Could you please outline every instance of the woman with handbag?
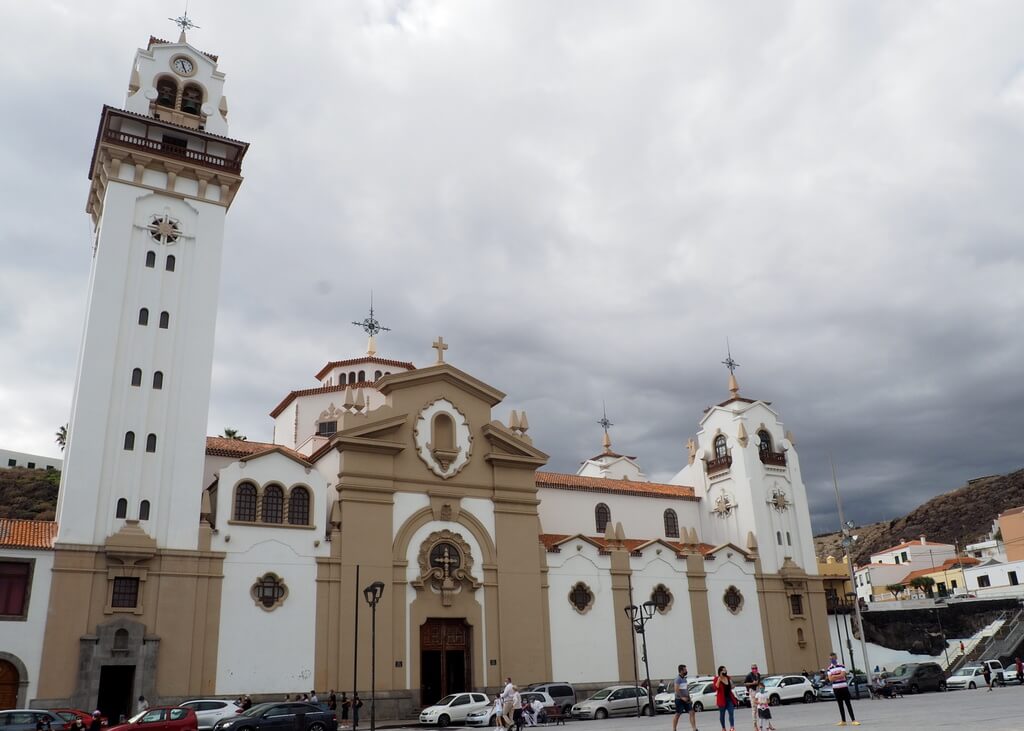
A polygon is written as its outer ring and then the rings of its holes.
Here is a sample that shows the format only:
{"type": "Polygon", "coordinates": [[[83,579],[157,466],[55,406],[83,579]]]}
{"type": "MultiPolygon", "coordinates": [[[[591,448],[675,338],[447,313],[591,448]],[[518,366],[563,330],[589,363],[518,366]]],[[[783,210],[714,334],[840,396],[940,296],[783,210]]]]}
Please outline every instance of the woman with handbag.
{"type": "Polygon", "coordinates": [[[733,682],[724,665],[720,666],[713,683],[716,693],[716,703],[719,711],[721,730],[726,731],[725,719],[727,713],[729,718],[729,731],[735,731],[734,712],[739,703],[734,693],[733,682]]]}

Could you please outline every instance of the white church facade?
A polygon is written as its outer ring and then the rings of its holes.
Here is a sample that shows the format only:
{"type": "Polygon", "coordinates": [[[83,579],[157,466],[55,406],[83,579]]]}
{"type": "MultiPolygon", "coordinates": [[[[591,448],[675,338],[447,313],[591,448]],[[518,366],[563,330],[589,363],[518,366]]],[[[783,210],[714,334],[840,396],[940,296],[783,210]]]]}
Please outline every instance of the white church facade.
{"type": "Polygon", "coordinates": [[[136,54],[124,109],[104,107],[92,164],[88,208],[96,230],[90,294],[56,522],[34,543],[0,538],[0,566],[31,561],[23,613],[0,617],[0,630],[17,627],[20,638],[0,645],[0,659],[15,675],[18,704],[99,708],[115,717],[142,694],[155,703],[209,695],[281,696],[311,688],[369,692],[371,658],[370,618],[361,588],[378,580],[385,587],[376,610],[376,684],[379,716],[405,715],[453,690],[495,688],[509,674],[518,682],[556,680],[586,685],[633,681],[639,660],[627,607],[653,601],[648,650],[651,678],[668,678],[682,661],[701,674],[725,664],[736,672],[755,662],[772,673],[816,668],[831,649],[796,443],[769,402],[743,397],[731,373],[729,398],[703,413],[671,484],[651,483],[634,458],[614,452],[606,430],[604,448],[572,475],[543,471],[549,456],[532,440],[526,413],[497,416],[506,394],[446,361],[443,340],[426,366],[379,357],[372,334],[366,355],[326,363],[309,387],[289,392],[272,410],[273,441],[261,443],[205,436],[225,216],[239,187],[246,143],[227,138],[227,105],[216,57],[193,48],[183,34],[176,44],[154,39],[136,54]]]}

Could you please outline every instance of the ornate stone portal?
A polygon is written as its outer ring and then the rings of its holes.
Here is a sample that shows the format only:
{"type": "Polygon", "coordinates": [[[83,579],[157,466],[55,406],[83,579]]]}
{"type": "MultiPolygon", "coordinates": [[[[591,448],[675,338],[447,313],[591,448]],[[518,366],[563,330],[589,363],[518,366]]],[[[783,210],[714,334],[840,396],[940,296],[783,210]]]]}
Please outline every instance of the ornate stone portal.
{"type": "Polygon", "coordinates": [[[418,558],[420,569],[420,576],[411,584],[419,591],[427,587],[440,594],[443,607],[451,607],[453,594],[462,590],[463,585],[474,591],[482,585],[479,579],[473,576],[472,571],[473,560],[469,545],[461,535],[446,529],[430,534],[421,546],[418,558]]]}

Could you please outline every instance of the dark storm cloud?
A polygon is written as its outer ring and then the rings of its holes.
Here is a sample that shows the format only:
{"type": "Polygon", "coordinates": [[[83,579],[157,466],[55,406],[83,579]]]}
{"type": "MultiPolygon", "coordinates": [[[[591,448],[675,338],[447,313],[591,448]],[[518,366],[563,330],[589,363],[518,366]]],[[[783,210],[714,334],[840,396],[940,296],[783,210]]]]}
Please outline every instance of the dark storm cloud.
{"type": "MultiPolygon", "coordinates": [[[[1020,4],[895,6],[888,3],[641,4],[563,3],[304,3],[288,9],[222,1],[194,5],[196,46],[219,54],[227,79],[231,135],[251,142],[244,185],[228,217],[209,430],[233,426],[257,440],[271,437],[269,411],[291,389],[308,387],[323,362],[362,353],[365,337],[349,323],[364,317],[372,287],[379,317],[394,330],[379,341],[382,355],[431,363],[430,340],[442,333],[451,344],[448,360],[510,394],[496,415],[527,408],[536,444],[552,455],[551,467],[568,471],[599,449],[601,400],[608,403],[616,449],[638,456],[652,479],[669,479],[685,462],[684,444],[707,406],[725,398],[724,346],[730,336],[744,394],[771,400],[796,437],[816,530],[835,527],[829,453],[835,457],[849,512],[859,522],[889,516],[976,475],[1021,467],[1019,428],[1024,209],[1019,203],[1024,135],[1024,58],[1016,31],[1024,20],[1020,4]]],[[[179,10],[127,3],[6,4],[5,96],[19,111],[0,115],[7,188],[0,202],[4,261],[0,280],[0,445],[52,454],[52,433],[68,414],[91,254],[85,179],[101,104],[122,104],[133,49],[152,35],[174,36],[164,17],[179,10]]]]}

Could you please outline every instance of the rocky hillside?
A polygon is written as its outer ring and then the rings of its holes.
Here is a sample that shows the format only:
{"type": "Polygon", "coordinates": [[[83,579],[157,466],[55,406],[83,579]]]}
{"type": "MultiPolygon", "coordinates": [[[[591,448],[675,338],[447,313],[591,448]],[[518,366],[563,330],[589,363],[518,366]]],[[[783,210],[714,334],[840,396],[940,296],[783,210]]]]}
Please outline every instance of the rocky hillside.
{"type": "Polygon", "coordinates": [[[61,472],[56,470],[44,470],[16,467],[0,469],[0,517],[43,520],[54,520],[57,498],[61,472]]]}
{"type": "MultiPolygon", "coordinates": [[[[854,550],[855,562],[865,563],[873,553],[925,534],[929,540],[951,543],[958,542],[962,546],[988,534],[997,515],[1010,508],[1024,505],[1024,469],[1007,475],[987,477],[973,480],[966,485],[950,492],[932,498],[904,517],[858,527],[855,531],[859,538],[854,550]]],[[[818,556],[842,555],[838,532],[814,537],[818,556]]]]}

